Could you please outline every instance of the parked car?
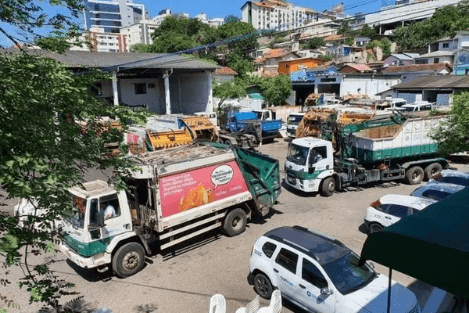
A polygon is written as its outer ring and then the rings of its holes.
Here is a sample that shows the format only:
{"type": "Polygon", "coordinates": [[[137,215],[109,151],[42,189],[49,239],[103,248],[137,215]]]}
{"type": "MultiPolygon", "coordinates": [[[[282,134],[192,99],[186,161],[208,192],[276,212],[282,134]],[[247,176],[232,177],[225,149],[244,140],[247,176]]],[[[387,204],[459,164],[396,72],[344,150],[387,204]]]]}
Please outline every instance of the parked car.
{"type": "Polygon", "coordinates": [[[370,207],[367,208],[366,214],[364,221],[370,233],[375,233],[395,223],[404,217],[416,214],[431,204],[438,202],[437,200],[397,194],[390,194],[382,197],[378,200],[371,203],[370,207]]]}
{"type": "Polygon", "coordinates": [[[406,104],[401,106],[401,108],[405,108],[406,111],[411,111],[411,112],[428,110],[432,110],[434,105],[435,104],[427,101],[415,101],[414,103],[410,104],[406,104]]]}
{"type": "MultiPolygon", "coordinates": [[[[310,312],[332,313],[337,312],[386,312],[387,298],[388,278],[375,272],[372,266],[368,264],[358,267],[359,257],[351,250],[337,240],[327,236],[299,226],[277,228],[268,232],[257,240],[252,251],[250,261],[250,272],[248,279],[260,296],[269,299],[274,289],[279,289],[283,297],[300,307],[310,312]]],[[[405,287],[393,281],[392,286],[392,313],[416,313],[420,311],[415,295],[405,287]]]]}
{"type": "Polygon", "coordinates": [[[454,193],[459,191],[465,188],[464,186],[446,183],[440,183],[428,182],[428,183],[416,189],[410,194],[411,196],[428,198],[433,199],[439,201],[454,193]]]}
{"type": "Polygon", "coordinates": [[[432,177],[432,179],[428,182],[435,183],[446,183],[459,185],[464,186],[469,186],[469,173],[467,172],[456,170],[443,170],[438,174],[432,177]]]}

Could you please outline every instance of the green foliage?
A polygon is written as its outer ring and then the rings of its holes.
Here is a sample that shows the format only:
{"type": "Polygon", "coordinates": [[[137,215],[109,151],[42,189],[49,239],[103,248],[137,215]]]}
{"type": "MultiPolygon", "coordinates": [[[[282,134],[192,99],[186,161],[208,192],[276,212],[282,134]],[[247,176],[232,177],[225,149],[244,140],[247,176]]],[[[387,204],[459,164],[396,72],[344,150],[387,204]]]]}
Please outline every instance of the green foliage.
{"type": "Polygon", "coordinates": [[[333,56],[329,55],[319,55],[318,58],[326,61],[331,61],[333,58],[333,56]]]}
{"type": "Polygon", "coordinates": [[[20,286],[25,286],[29,293],[31,302],[43,302],[61,312],[58,300],[72,286],[52,275],[47,266],[39,264],[33,268],[28,263],[28,253],[38,254],[51,252],[54,239],[54,221],[72,212],[68,190],[71,186],[83,182],[84,172],[89,168],[100,167],[124,170],[131,165],[124,157],[102,158],[107,153],[105,142],[118,142],[123,156],[127,153],[127,147],[123,143],[123,134],[130,119],[134,119],[134,114],[128,109],[107,105],[89,92],[94,83],[110,77],[94,70],[86,75],[75,75],[64,66],[51,59],[24,52],[0,54],[0,112],[0,165],[0,185],[6,189],[9,197],[25,198],[38,210],[44,210],[44,215],[29,216],[22,227],[17,226],[18,217],[10,217],[0,213],[0,252],[4,257],[8,266],[18,265],[21,261],[29,273],[20,282],[20,286]],[[110,132],[97,136],[102,127],[101,116],[111,116],[119,119],[123,130],[112,128],[110,132]],[[84,135],[74,119],[87,122],[87,131],[84,135]]]}
{"type": "Polygon", "coordinates": [[[462,92],[464,93],[454,95],[448,121],[443,123],[441,127],[434,130],[430,135],[433,139],[437,141],[442,152],[448,154],[464,152],[469,151],[469,92],[462,92]]]}
{"type": "Polygon", "coordinates": [[[213,92],[213,96],[222,99],[222,101],[229,98],[237,99],[246,96],[246,87],[244,83],[240,83],[240,82],[236,80],[234,81],[228,81],[220,83],[221,84],[214,83],[213,92]]]}
{"type": "Polygon", "coordinates": [[[236,71],[237,71],[239,76],[244,76],[248,74],[246,73],[252,72],[254,69],[254,64],[252,58],[243,55],[243,54],[231,52],[231,53],[227,54],[226,57],[226,61],[227,65],[236,71]]]}
{"type": "Polygon", "coordinates": [[[378,40],[374,40],[370,42],[366,45],[366,48],[372,49],[377,47],[381,48],[384,56],[387,56],[391,54],[391,47],[392,43],[387,37],[383,38],[379,41],[378,40]]]}
{"type": "Polygon", "coordinates": [[[394,30],[393,34],[393,38],[398,44],[401,49],[408,49],[425,47],[427,45],[433,43],[437,40],[447,36],[454,36],[456,31],[465,30],[469,28],[469,1],[466,0],[459,2],[457,6],[448,5],[437,9],[432,17],[426,21],[413,23],[404,27],[399,27],[394,30]]]}
{"type": "Polygon", "coordinates": [[[353,46],[354,42],[354,38],[352,37],[348,37],[350,38],[346,38],[345,43],[345,44],[349,46],[353,46]]]}
{"type": "Polygon", "coordinates": [[[233,23],[235,23],[240,22],[240,18],[237,17],[233,15],[227,15],[224,19],[224,24],[233,23]]]}
{"type": "Polygon", "coordinates": [[[345,21],[338,30],[337,33],[339,34],[343,34],[347,36],[352,35],[355,33],[352,31],[348,21],[345,21]]]}
{"type": "Polygon", "coordinates": [[[304,46],[305,48],[312,49],[317,49],[323,46],[325,46],[325,43],[324,38],[320,37],[314,37],[309,40],[308,40],[304,46]]]}
{"type": "Polygon", "coordinates": [[[277,76],[263,79],[260,85],[261,86],[262,94],[267,104],[272,105],[279,106],[285,104],[285,101],[292,92],[292,84],[289,75],[279,75],[277,76]]]}
{"type": "Polygon", "coordinates": [[[358,35],[365,37],[368,37],[372,39],[373,40],[376,36],[377,34],[375,29],[371,27],[366,24],[362,27],[362,29],[357,32],[357,36],[358,35]]]}

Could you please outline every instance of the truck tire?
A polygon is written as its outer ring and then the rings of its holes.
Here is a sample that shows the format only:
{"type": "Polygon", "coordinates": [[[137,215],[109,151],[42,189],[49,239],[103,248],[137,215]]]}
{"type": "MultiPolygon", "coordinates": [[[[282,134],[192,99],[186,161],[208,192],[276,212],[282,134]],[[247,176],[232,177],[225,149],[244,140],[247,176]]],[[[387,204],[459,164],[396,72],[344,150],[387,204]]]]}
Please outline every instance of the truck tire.
{"type": "Polygon", "coordinates": [[[226,215],[222,228],[223,226],[223,232],[229,236],[232,237],[240,234],[244,232],[246,227],[247,221],[247,219],[246,214],[244,210],[240,208],[237,208],[232,210],[226,215]]]}
{"type": "Polygon", "coordinates": [[[407,183],[411,185],[420,184],[423,180],[424,176],[424,172],[422,168],[418,166],[414,166],[407,170],[405,175],[406,181],[407,183]]]}
{"type": "Polygon", "coordinates": [[[131,242],[124,245],[118,249],[113,258],[112,263],[112,268],[114,273],[118,276],[124,278],[131,276],[140,271],[144,264],[145,252],[143,247],[139,243],[131,242]]]}
{"type": "Polygon", "coordinates": [[[425,179],[426,181],[430,180],[433,176],[439,174],[442,170],[443,168],[441,164],[439,163],[433,163],[429,165],[424,169],[425,179]]]}
{"type": "Polygon", "coordinates": [[[270,299],[273,291],[274,289],[270,281],[270,280],[265,274],[261,273],[257,273],[254,277],[254,286],[256,293],[260,296],[265,299],[270,299]]]}
{"type": "Polygon", "coordinates": [[[377,223],[371,223],[369,226],[369,233],[371,234],[379,232],[383,230],[384,228],[381,224],[377,223]]]}
{"type": "Polygon", "coordinates": [[[336,188],[336,183],[333,177],[328,177],[323,180],[321,187],[321,195],[325,197],[329,197],[332,196],[336,188]]]}

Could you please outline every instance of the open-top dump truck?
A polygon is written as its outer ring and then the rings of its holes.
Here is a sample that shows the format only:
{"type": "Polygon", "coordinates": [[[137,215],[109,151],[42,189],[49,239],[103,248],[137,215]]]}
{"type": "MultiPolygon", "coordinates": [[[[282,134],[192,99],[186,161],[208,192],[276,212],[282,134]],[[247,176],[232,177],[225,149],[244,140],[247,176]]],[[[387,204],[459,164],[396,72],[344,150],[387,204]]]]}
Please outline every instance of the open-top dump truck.
{"type": "Polygon", "coordinates": [[[345,187],[365,185],[371,182],[382,182],[403,179],[410,184],[419,184],[424,178],[428,179],[448,166],[448,162],[444,158],[438,157],[438,144],[429,137],[430,131],[439,125],[444,116],[440,116],[413,118],[407,118],[401,115],[396,115],[391,118],[379,120],[370,120],[337,128],[335,136],[337,143],[336,154],[334,154],[332,141],[309,137],[296,139],[290,144],[285,168],[286,174],[286,183],[293,188],[306,192],[320,192],[325,196],[331,196],[335,190],[341,190],[345,187]]]}
{"type": "Polygon", "coordinates": [[[238,235],[245,230],[247,221],[253,213],[265,216],[274,204],[281,190],[279,175],[279,161],[253,151],[218,144],[199,143],[150,153],[141,157],[131,157],[137,169],[132,174],[127,183],[130,191],[118,190],[104,181],[94,181],[70,189],[75,214],[64,220],[64,239],[59,249],[72,261],[82,268],[110,267],[119,277],[126,277],[134,274],[140,270],[144,264],[145,253],[152,254],[154,245],[163,250],[214,229],[220,229],[230,236],[238,235]]]}

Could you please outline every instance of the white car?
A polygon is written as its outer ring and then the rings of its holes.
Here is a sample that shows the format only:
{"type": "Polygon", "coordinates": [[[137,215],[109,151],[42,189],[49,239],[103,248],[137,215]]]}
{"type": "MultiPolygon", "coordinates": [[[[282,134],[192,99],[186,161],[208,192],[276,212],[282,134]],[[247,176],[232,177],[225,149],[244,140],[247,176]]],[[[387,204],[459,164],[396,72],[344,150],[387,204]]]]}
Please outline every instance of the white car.
{"type": "Polygon", "coordinates": [[[433,176],[429,183],[446,183],[464,186],[469,186],[469,173],[467,172],[456,170],[443,170],[438,174],[434,176],[433,176]]]}
{"type": "Polygon", "coordinates": [[[404,217],[416,214],[431,204],[438,202],[437,200],[397,194],[390,194],[382,197],[378,200],[373,202],[367,209],[365,219],[364,219],[366,227],[368,228],[370,233],[375,233],[395,223],[404,217]]]}
{"type": "MultiPolygon", "coordinates": [[[[269,299],[274,289],[279,289],[284,297],[299,307],[311,312],[333,313],[338,312],[383,313],[387,310],[388,278],[375,272],[371,266],[366,264],[358,268],[359,257],[337,240],[299,226],[277,228],[268,232],[257,240],[252,251],[249,265],[250,269],[248,279],[260,296],[269,299]]],[[[391,313],[419,313],[420,309],[415,296],[411,291],[392,280],[392,299],[391,313]]]]}

